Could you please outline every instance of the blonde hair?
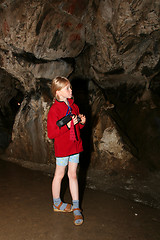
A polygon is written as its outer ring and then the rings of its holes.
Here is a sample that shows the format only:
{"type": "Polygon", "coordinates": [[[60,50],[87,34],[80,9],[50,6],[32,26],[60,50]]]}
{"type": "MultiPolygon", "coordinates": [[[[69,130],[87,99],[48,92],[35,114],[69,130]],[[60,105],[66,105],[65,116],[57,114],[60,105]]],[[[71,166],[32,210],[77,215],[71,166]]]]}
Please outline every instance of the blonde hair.
{"type": "Polygon", "coordinates": [[[57,95],[56,92],[57,91],[61,90],[63,88],[68,84],[70,84],[70,82],[67,78],[58,76],[59,77],[54,78],[52,81],[51,90],[53,97],[59,100],[57,95]]]}

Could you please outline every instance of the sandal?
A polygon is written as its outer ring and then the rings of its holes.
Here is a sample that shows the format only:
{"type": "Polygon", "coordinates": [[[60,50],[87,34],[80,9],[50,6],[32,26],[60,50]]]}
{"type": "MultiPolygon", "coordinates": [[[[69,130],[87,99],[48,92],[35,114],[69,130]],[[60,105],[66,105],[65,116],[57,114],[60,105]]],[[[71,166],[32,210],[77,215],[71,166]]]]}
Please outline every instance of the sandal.
{"type": "MultiPolygon", "coordinates": [[[[74,214],[74,224],[77,225],[81,225],[83,223],[83,216],[81,215],[76,215],[74,214]],[[76,223],[77,220],[82,220],[81,222],[76,223]]],[[[78,210],[79,211],[81,212],[82,211],[78,208],[74,208],[73,210],[73,214],[74,212],[74,211],[78,210]]]]}
{"type": "Polygon", "coordinates": [[[64,210],[60,209],[61,205],[62,207],[63,202],[61,201],[59,205],[57,206],[53,204],[53,210],[56,212],[72,212],[73,211],[72,206],[72,205],[68,203],[65,208],[64,210]]]}

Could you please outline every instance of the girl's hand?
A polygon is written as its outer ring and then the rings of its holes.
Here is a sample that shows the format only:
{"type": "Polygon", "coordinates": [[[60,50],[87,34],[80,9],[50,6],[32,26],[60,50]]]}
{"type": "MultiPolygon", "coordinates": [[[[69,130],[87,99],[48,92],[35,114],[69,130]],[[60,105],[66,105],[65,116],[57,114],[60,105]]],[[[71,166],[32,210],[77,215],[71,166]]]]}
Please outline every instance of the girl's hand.
{"type": "Polygon", "coordinates": [[[76,125],[78,123],[77,116],[75,115],[73,115],[72,118],[74,125],[76,125]]]}
{"type": "Polygon", "coordinates": [[[74,115],[72,116],[72,120],[69,122],[68,121],[67,125],[70,130],[71,124],[71,122],[73,119],[73,123],[75,126],[78,122],[77,117],[78,116],[74,115]]]}
{"type": "Polygon", "coordinates": [[[86,119],[85,115],[81,114],[79,114],[80,119],[81,117],[81,122],[79,123],[84,124],[85,124],[86,120],[86,119]]]}
{"type": "Polygon", "coordinates": [[[71,121],[67,123],[67,126],[70,130],[71,125],[71,121]]]}

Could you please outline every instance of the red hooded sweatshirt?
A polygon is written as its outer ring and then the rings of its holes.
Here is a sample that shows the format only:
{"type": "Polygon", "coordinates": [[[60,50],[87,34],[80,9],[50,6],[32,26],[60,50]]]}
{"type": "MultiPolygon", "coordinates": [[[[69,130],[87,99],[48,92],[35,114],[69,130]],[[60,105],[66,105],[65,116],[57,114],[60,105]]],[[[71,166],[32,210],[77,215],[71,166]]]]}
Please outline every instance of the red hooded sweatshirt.
{"type": "MultiPolygon", "coordinates": [[[[70,137],[70,129],[65,125],[60,128],[57,126],[56,122],[60,119],[66,115],[68,108],[67,104],[64,102],[60,102],[62,101],[55,100],[54,104],[51,107],[48,114],[47,124],[48,136],[50,139],[54,139],[54,144],[55,156],[58,157],[63,157],[75,154],[80,152],[83,151],[82,141],[80,135],[80,130],[84,125],[79,123],[75,125],[74,125],[77,138],[76,140],[71,140],[70,137]]],[[[74,103],[73,99],[68,99],[69,105],[70,105],[72,114],[77,115],[79,115],[79,110],[78,106],[74,103]]]]}

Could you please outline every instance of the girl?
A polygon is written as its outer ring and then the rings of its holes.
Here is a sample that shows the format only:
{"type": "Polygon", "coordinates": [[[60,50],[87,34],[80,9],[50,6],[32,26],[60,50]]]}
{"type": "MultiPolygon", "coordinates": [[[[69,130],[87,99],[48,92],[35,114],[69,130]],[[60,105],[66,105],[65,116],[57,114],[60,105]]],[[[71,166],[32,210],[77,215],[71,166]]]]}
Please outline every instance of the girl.
{"type": "Polygon", "coordinates": [[[79,108],[74,102],[72,98],[72,91],[71,87],[70,82],[67,78],[63,77],[56,77],[52,82],[52,86],[51,88],[53,96],[55,100],[49,111],[48,116],[47,122],[48,136],[50,139],[54,139],[54,147],[56,159],[56,166],[55,173],[52,184],[53,206],[54,211],[59,212],[73,212],[74,216],[74,225],[81,225],[83,222],[83,218],[81,212],[79,208],[79,195],[77,175],[77,168],[79,161],[79,153],[83,151],[82,141],[80,135],[80,130],[84,125],[86,121],[85,116],[79,113],[79,108]],[[65,173],[65,169],[68,164],[68,168],[69,186],[72,199],[73,205],[61,202],[60,196],[61,182],[63,178],[65,173]],[[65,116],[71,114],[71,120],[65,125],[60,127],[57,125],[57,121],[65,116]]]}

